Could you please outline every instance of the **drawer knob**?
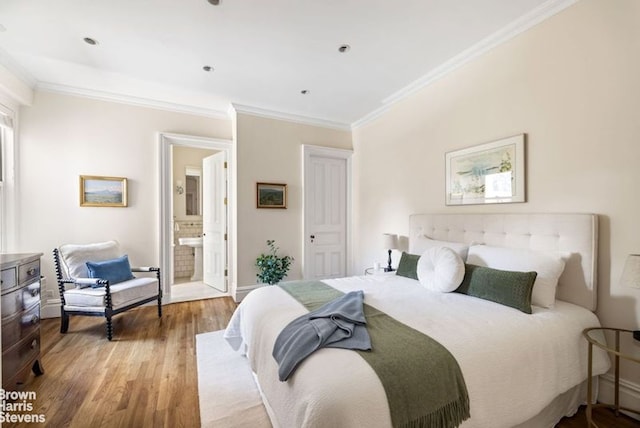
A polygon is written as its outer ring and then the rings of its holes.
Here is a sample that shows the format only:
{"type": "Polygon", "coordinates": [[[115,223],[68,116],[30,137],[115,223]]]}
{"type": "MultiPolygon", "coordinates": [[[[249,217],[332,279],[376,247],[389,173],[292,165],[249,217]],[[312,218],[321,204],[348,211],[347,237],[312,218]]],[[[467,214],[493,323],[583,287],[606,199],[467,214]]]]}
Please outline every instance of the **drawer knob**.
{"type": "Polygon", "coordinates": [[[36,349],[38,345],[38,341],[35,339],[34,339],[31,344],[31,348],[34,349],[36,349]]]}
{"type": "Polygon", "coordinates": [[[39,318],[37,315],[33,315],[31,319],[31,324],[34,325],[38,323],[39,319],[39,318]]]}
{"type": "Polygon", "coordinates": [[[30,276],[34,275],[37,271],[36,268],[32,268],[34,267],[30,268],[27,272],[28,275],[30,276]]]}

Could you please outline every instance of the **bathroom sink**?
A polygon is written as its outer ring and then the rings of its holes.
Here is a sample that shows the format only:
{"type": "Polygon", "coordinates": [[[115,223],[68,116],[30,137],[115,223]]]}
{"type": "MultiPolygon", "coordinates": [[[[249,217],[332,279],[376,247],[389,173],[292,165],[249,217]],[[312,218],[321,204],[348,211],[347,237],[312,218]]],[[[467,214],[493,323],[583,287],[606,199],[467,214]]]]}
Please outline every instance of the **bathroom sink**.
{"type": "Polygon", "coordinates": [[[201,248],[203,245],[203,238],[201,237],[182,237],[178,239],[179,244],[182,245],[189,246],[195,248],[201,248]]]}
{"type": "Polygon", "coordinates": [[[201,281],[203,276],[203,237],[182,237],[178,239],[180,245],[188,246],[195,249],[193,250],[194,258],[194,272],[191,278],[191,281],[201,281]]]}

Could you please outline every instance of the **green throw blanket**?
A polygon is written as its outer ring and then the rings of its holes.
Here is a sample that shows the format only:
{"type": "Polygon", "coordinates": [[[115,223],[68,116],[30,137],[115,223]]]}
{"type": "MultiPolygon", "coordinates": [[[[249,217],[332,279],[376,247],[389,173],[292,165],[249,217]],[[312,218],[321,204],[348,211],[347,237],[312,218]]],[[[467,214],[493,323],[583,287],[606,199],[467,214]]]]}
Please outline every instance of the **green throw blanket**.
{"type": "MultiPolygon", "coordinates": [[[[461,371],[455,359],[446,348],[430,337],[398,321],[381,311],[365,304],[364,309],[369,334],[371,338],[372,351],[357,351],[377,374],[385,390],[389,405],[392,423],[395,428],[406,427],[444,428],[457,427],[470,416],[468,393],[461,371]]],[[[341,297],[344,293],[320,281],[291,281],[278,285],[311,311],[334,299],[341,297]]]]}

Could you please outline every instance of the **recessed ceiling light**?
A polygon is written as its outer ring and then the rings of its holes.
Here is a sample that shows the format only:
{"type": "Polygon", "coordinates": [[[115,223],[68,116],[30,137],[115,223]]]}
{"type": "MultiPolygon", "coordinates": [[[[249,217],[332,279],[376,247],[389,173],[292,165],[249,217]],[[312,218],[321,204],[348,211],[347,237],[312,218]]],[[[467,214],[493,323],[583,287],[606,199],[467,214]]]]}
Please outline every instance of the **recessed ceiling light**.
{"type": "Polygon", "coordinates": [[[206,66],[203,66],[203,70],[207,72],[211,72],[215,69],[214,68],[208,65],[204,65],[206,66]]]}
{"type": "Polygon", "coordinates": [[[344,53],[348,52],[351,48],[348,44],[342,44],[338,49],[338,50],[340,53],[344,53]]]}
{"type": "Polygon", "coordinates": [[[207,0],[209,3],[216,6],[220,4],[218,3],[221,1],[217,0],[207,0]]]}
{"type": "Polygon", "coordinates": [[[84,42],[90,45],[97,45],[98,43],[95,39],[88,37],[83,38],[84,42]]]}
{"type": "Polygon", "coordinates": [[[305,89],[303,90],[301,90],[300,93],[304,95],[308,94],[310,91],[305,89]]]}

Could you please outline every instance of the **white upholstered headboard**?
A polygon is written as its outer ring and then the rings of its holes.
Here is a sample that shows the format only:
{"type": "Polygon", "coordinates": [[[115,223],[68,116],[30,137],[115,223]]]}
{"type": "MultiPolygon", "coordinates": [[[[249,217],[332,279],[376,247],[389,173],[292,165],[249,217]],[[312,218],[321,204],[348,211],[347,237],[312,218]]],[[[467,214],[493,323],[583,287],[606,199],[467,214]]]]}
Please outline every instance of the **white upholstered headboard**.
{"type": "Polygon", "coordinates": [[[513,248],[523,248],[539,251],[553,251],[571,254],[559,282],[556,297],[561,300],[567,301],[595,311],[597,303],[597,253],[598,219],[594,214],[515,214],[415,214],[410,216],[409,245],[409,253],[413,251],[415,237],[422,235],[436,240],[480,244],[513,248]]]}

